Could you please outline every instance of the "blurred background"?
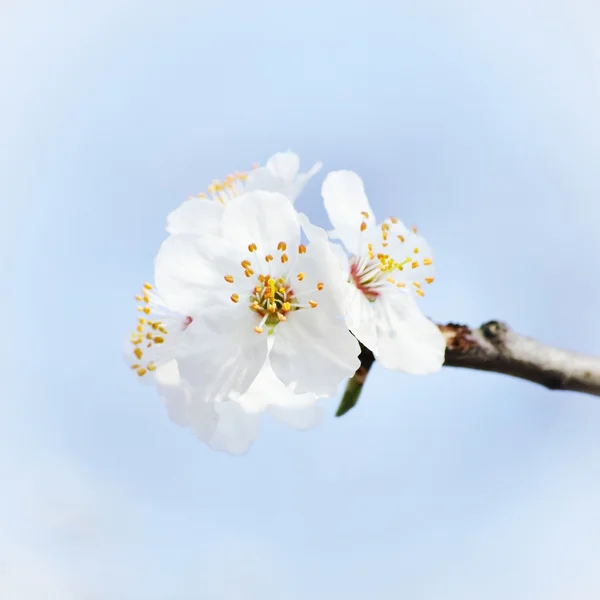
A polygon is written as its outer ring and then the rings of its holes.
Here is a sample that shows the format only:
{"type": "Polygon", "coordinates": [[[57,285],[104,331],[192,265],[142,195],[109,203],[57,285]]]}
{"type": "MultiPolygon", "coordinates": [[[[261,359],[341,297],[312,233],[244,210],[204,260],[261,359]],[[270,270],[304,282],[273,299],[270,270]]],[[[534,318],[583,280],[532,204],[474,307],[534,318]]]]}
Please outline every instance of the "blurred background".
{"type": "Polygon", "coordinates": [[[600,405],[596,397],[556,392],[502,376],[449,369],[423,379],[373,369],[358,407],[341,420],[333,417],[337,401],[326,402],[324,424],[308,432],[293,432],[265,418],[259,439],[244,458],[216,453],[170,422],[155,391],[138,383],[121,359],[121,346],[135,318],[133,295],[151,275],[167,212],[214,180],[289,148],[299,153],[306,168],[321,159],[325,169],[310,184],[297,204],[318,224],[327,225],[318,191],[327,170],[350,167],[362,175],[376,213],[417,224],[436,252],[437,278],[422,306],[434,320],[478,324],[495,317],[544,342],[583,352],[600,354],[600,107],[600,8],[594,0],[383,1],[133,1],[1,0],[0,9],[0,161],[2,321],[0,423],[0,597],[6,600],[362,600],[597,599],[600,593],[600,405]]]}

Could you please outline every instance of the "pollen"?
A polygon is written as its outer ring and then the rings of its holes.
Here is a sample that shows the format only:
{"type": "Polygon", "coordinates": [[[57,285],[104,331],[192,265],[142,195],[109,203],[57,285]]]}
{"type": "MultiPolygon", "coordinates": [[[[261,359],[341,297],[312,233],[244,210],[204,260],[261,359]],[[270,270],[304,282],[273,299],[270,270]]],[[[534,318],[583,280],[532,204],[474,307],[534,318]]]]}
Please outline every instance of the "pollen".
{"type": "Polygon", "coordinates": [[[423,264],[426,266],[430,266],[432,263],[433,262],[431,258],[427,258],[423,260],[423,264]]]}
{"type": "Polygon", "coordinates": [[[412,262],[411,266],[414,270],[415,269],[419,267],[419,263],[418,261],[413,261],[415,262],[412,262]]]}
{"type": "Polygon", "coordinates": [[[417,247],[415,247],[413,251],[416,254],[420,253],[419,252],[419,248],[417,247]]]}
{"type": "Polygon", "coordinates": [[[360,226],[360,230],[361,232],[366,230],[367,226],[366,222],[363,221],[360,226]]]}
{"type": "Polygon", "coordinates": [[[164,338],[160,336],[157,336],[153,338],[154,343],[159,344],[165,343],[164,342],[164,338]]]}
{"type": "Polygon", "coordinates": [[[298,248],[298,253],[301,254],[305,254],[307,250],[306,248],[307,247],[302,244],[300,244],[298,248]]]}
{"type": "Polygon", "coordinates": [[[284,241],[280,241],[277,247],[277,249],[283,252],[287,249],[287,245],[284,241]]]}
{"type": "Polygon", "coordinates": [[[253,270],[248,268],[248,269],[245,270],[244,273],[247,278],[250,278],[254,273],[254,271],[253,270]]]}
{"type": "Polygon", "coordinates": [[[365,219],[368,219],[369,217],[369,213],[365,211],[361,211],[360,215],[361,214],[365,219]]]}
{"type": "Polygon", "coordinates": [[[434,278],[432,277],[428,277],[424,279],[427,284],[430,284],[434,282],[434,278]]]}
{"type": "Polygon", "coordinates": [[[425,295],[425,294],[422,289],[417,289],[416,292],[419,296],[424,297],[425,295]]]}
{"type": "Polygon", "coordinates": [[[248,250],[251,252],[255,252],[257,249],[257,245],[254,243],[252,243],[248,245],[248,250]]]}
{"type": "Polygon", "coordinates": [[[286,263],[288,261],[288,257],[287,254],[283,253],[281,256],[281,261],[282,263],[286,263]]]}
{"type": "Polygon", "coordinates": [[[269,254],[265,256],[265,261],[268,262],[269,262],[273,260],[273,256],[269,254]]]}
{"type": "Polygon", "coordinates": [[[254,328],[254,330],[257,334],[261,334],[263,332],[263,328],[259,326],[258,326],[254,328]]]}
{"type": "Polygon", "coordinates": [[[324,288],[324,284],[323,282],[319,282],[317,285],[317,289],[318,291],[322,291],[324,288]]]}
{"type": "Polygon", "coordinates": [[[136,347],[134,350],[134,355],[139,359],[137,360],[141,360],[143,356],[143,352],[140,347],[136,347]]]}
{"type": "Polygon", "coordinates": [[[251,262],[247,260],[243,260],[242,262],[241,260],[241,266],[245,269],[249,268],[251,266],[251,262]]]}
{"type": "Polygon", "coordinates": [[[225,275],[224,278],[225,281],[229,283],[233,283],[234,281],[234,277],[231,275],[225,275]]]}
{"type": "Polygon", "coordinates": [[[311,307],[312,308],[316,308],[318,306],[317,302],[315,302],[311,300],[309,300],[309,304],[311,307]]]}
{"type": "Polygon", "coordinates": [[[297,274],[297,278],[300,282],[301,281],[305,278],[305,273],[303,272],[301,272],[297,274]]]}
{"type": "Polygon", "coordinates": [[[404,236],[400,235],[397,236],[397,237],[400,242],[403,243],[405,242],[405,240],[404,236]]]}
{"type": "Polygon", "coordinates": [[[137,375],[141,377],[141,376],[145,375],[147,371],[146,370],[145,368],[141,368],[137,370],[137,375]]]}
{"type": "Polygon", "coordinates": [[[230,298],[232,302],[237,303],[239,300],[239,295],[237,294],[232,294],[230,298]]]}
{"type": "Polygon", "coordinates": [[[144,283],[143,287],[147,290],[151,290],[153,289],[151,284],[149,283],[144,283]]]}

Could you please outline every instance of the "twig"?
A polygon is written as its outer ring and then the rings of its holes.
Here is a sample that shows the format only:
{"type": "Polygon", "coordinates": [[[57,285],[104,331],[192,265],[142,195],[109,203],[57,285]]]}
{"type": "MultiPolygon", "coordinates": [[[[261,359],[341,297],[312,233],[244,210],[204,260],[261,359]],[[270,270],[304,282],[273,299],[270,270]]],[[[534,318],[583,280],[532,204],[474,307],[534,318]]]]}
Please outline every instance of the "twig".
{"type": "MultiPolygon", "coordinates": [[[[542,343],[512,331],[504,322],[490,321],[475,329],[462,325],[451,323],[439,326],[446,340],[445,366],[466,368],[503,374],[533,382],[552,390],[568,390],[600,396],[600,358],[562,350],[542,343]]],[[[337,413],[338,417],[352,408],[357,402],[365,380],[375,359],[371,351],[361,345],[361,366],[349,383],[337,413]]]]}

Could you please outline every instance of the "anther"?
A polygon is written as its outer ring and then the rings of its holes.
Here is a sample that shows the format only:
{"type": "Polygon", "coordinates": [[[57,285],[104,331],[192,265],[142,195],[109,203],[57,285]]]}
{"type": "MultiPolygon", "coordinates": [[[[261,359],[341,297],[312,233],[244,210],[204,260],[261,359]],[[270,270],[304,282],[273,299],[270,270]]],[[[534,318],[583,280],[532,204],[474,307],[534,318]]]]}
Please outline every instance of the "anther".
{"type": "Polygon", "coordinates": [[[397,218],[392,216],[391,218],[390,216],[390,220],[393,224],[397,224],[398,223],[398,219],[397,218]]]}
{"type": "Polygon", "coordinates": [[[419,296],[424,297],[424,295],[425,295],[423,291],[419,289],[417,289],[416,292],[419,296]]]}
{"type": "Polygon", "coordinates": [[[419,252],[419,248],[417,247],[415,248],[414,248],[413,252],[416,254],[420,253],[419,252]]]}
{"type": "Polygon", "coordinates": [[[411,267],[414,269],[419,267],[419,263],[418,261],[414,261],[413,263],[412,261],[411,267]]]}
{"type": "Polygon", "coordinates": [[[317,289],[318,291],[322,291],[324,287],[324,283],[320,282],[317,285],[317,289]]]}
{"type": "Polygon", "coordinates": [[[425,282],[429,284],[433,283],[434,279],[433,277],[427,277],[426,279],[425,277],[425,282]]]}
{"type": "Polygon", "coordinates": [[[137,375],[141,377],[141,376],[145,375],[147,371],[146,370],[145,368],[141,368],[137,370],[137,375]]]}
{"type": "Polygon", "coordinates": [[[413,233],[417,234],[418,231],[416,226],[413,226],[412,229],[413,233]]]}
{"type": "Polygon", "coordinates": [[[257,245],[254,243],[252,243],[248,245],[248,250],[251,252],[253,252],[257,250],[257,245]]]}
{"type": "Polygon", "coordinates": [[[306,247],[304,245],[300,244],[298,248],[298,253],[301,254],[302,254],[306,253],[306,247]]]}
{"type": "Polygon", "coordinates": [[[254,330],[257,334],[261,334],[263,332],[263,328],[259,326],[258,326],[254,328],[254,330]]]}
{"type": "Polygon", "coordinates": [[[272,261],[273,260],[273,256],[269,254],[265,256],[265,261],[268,262],[272,261]]]}
{"type": "Polygon", "coordinates": [[[277,247],[277,249],[283,252],[284,251],[287,249],[287,245],[285,242],[281,241],[280,241],[277,247]]]}
{"type": "Polygon", "coordinates": [[[281,261],[282,263],[286,263],[288,261],[288,257],[287,254],[283,253],[281,256],[281,261]]]}
{"type": "Polygon", "coordinates": [[[254,271],[250,269],[246,269],[244,272],[245,276],[248,278],[250,278],[254,273],[254,271]]]}
{"type": "Polygon", "coordinates": [[[312,308],[316,308],[318,306],[317,302],[315,302],[311,300],[309,300],[309,304],[311,307],[312,308]]]}
{"type": "Polygon", "coordinates": [[[228,275],[224,276],[225,281],[229,283],[233,283],[234,281],[234,279],[232,275],[228,275]]]}
{"type": "Polygon", "coordinates": [[[135,347],[133,354],[139,359],[140,361],[143,355],[143,351],[139,347],[135,347]]]}
{"type": "Polygon", "coordinates": [[[249,268],[251,266],[251,262],[247,260],[243,260],[242,262],[241,260],[241,266],[245,269],[249,268]]]}
{"type": "Polygon", "coordinates": [[[432,260],[431,258],[427,258],[423,260],[423,264],[426,266],[430,266],[432,264],[432,260]]]}
{"type": "Polygon", "coordinates": [[[404,243],[405,239],[404,236],[400,235],[397,236],[397,237],[401,243],[404,243]]]}
{"type": "Polygon", "coordinates": [[[297,278],[300,282],[301,281],[304,279],[305,275],[305,273],[303,272],[301,272],[297,274],[297,278]]]}
{"type": "Polygon", "coordinates": [[[239,295],[237,294],[232,294],[230,298],[232,302],[237,303],[239,300],[239,295]]]}
{"type": "Polygon", "coordinates": [[[287,317],[281,313],[280,314],[278,311],[277,316],[280,322],[283,322],[287,320],[287,317]]]}
{"type": "Polygon", "coordinates": [[[360,230],[361,232],[366,230],[367,226],[366,222],[363,221],[360,226],[360,230]]]}
{"type": "Polygon", "coordinates": [[[165,343],[164,342],[164,338],[160,336],[157,336],[153,338],[154,343],[159,344],[165,343]]]}
{"type": "Polygon", "coordinates": [[[287,312],[291,310],[291,304],[288,302],[284,302],[282,305],[282,309],[287,312]]]}
{"type": "Polygon", "coordinates": [[[145,289],[150,290],[152,289],[152,285],[149,283],[145,283],[143,286],[145,289]]]}
{"type": "Polygon", "coordinates": [[[366,219],[370,218],[369,217],[369,213],[365,211],[361,211],[361,215],[366,219]]]}

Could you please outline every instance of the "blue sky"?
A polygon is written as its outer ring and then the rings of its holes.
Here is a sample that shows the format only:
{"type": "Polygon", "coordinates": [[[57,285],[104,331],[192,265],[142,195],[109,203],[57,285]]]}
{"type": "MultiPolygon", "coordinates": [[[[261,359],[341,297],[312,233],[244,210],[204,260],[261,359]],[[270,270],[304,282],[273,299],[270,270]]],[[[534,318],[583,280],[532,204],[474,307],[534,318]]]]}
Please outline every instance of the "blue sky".
{"type": "MultiPolygon", "coordinates": [[[[359,406],[343,419],[334,419],[335,401],[326,404],[327,420],[315,430],[298,434],[266,420],[256,445],[242,459],[215,453],[168,421],[158,396],[133,379],[121,359],[121,343],[134,317],[133,293],[151,275],[152,259],[164,235],[165,215],[190,194],[204,190],[210,181],[291,147],[307,166],[322,159],[325,171],[348,167],[362,174],[375,212],[417,224],[436,252],[437,278],[422,306],[432,318],[477,324],[494,317],[546,342],[589,353],[600,353],[599,273],[600,47],[597,37],[598,8],[593,1],[561,2],[349,2],[88,2],[8,0],[0,8],[0,164],[2,272],[5,310],[0,428],[0,596],[9,600],[245,600],[474,599],[593,599],[600,593],[600,405],[596,398],[553,392],[501,376],[447,369],[432,377],[412,378],[374,368],[359,406]]],[[[298,205],[319,224],[326,225],[319,194],[322,175],[309,184],[298,205]]]]}

